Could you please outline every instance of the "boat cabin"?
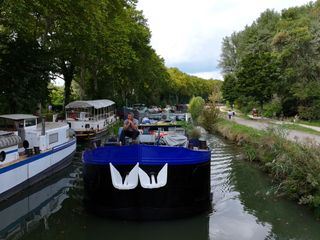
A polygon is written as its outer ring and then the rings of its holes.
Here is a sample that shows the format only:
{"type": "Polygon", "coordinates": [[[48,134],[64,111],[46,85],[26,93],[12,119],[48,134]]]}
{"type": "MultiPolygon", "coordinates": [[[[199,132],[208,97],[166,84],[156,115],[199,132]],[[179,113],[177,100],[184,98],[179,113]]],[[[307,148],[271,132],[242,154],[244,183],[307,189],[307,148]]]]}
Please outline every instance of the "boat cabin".
{"type": "Polygon", "coordinates": [[[19,148],[23,149],[31,149],[36,148],[35,152],[45,151],[65,143],[69,141],[71,136],[69,130],[70,130],[68,124],[61,122],[43,122],[39,123],[37,116],[25,114],[10,114],[6,115],[0,115],[0,131],[12,133],[20,137],[22,143],[19,144],[19,148]]]}
{"type": "Polygon", "coordinates": [[[77,137],[92,135],[105,131],[108,127],[108,126],[116,121],[115,108],[115,104],[112,100],[103,99],[101,100],[79,101],[75,101],[70,103],[65,107],[66,111],[66,120],[69,124],[71,128],[75,130],[77,137]]]}
{"type": "Polygon", "coordinates": [[[38,120],[37,119],[38,117],[33,115],[27,114],[7,114],[5,115],[0,115],[0,130],[4,131],[15,132],[16,134],[23,129],[26,130],[36,129],[37,127],[38,120]]]}

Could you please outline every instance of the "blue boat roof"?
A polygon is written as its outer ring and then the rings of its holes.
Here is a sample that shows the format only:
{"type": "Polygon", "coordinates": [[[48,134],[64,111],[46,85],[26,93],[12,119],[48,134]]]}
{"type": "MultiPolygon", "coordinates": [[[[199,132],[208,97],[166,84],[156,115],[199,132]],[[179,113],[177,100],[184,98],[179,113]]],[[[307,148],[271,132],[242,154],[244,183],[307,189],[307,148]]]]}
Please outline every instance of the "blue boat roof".
{"type": "Polygon", "coordinates": [[[166,163],[169,165],[188,165],[201,163],[210,161],[211,155],[211,151],[207,150],[191,150],[186,148],[180,147],[163,146],[143,145],[129,145],[127,146],[107,146],[85,151],[83,155],[83,162],[86,164],[103,165],[107,165],[110,163],[117,165],[129,165],[138,163],[144,165],[162,165],[166,163]]]}

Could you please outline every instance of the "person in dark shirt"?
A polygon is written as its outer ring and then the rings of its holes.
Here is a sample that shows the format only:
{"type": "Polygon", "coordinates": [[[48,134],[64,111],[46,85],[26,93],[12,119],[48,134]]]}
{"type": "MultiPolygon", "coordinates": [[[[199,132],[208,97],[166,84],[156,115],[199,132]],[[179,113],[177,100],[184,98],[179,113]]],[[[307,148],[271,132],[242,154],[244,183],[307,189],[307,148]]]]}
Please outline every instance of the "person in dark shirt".
{"type": "Polygon", "coordinates": [[[126,136],[132,138],[134,141],[138,137],[140,133],[138,129],[138,120],[134,118],[134,114],[133,113],[129,113],[127,118],[124,122],[123,130],[122,131],[120,136],[120,140],[123,145],[125,144],[125,138],[126,136]]]}

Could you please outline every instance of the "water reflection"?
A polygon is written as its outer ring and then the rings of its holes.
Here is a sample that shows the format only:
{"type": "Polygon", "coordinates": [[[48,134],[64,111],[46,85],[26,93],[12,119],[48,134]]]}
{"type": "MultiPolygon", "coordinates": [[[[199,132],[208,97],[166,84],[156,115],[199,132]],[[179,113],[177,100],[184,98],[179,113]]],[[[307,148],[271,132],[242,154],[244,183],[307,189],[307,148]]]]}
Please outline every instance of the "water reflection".
{"type": "Polygon", "coordinates": [[[320,223],[315,220],[312,212],[306,208],[298,205],[296,203],[277,198],[273,194],[274,190],[271,183],[267,177],[260,171],[252,167],[249,163],[243,162],[239,163],[235,161],[233,164],[236,165],[232,169],[232,174],[236,180],[234,183],[235,189],[240,192],[239,199],[244,207],[244,210],[250,214],[256,216],[259,222],[267,224],[271,227],[271,236],[277,239],[319,239],[320,230],[319,229],[320,223]]]}
{"type": "Polygon", "coordinates": [[[226,144],[219,139],[212,137],[211,144],[214,150],[212,154],[212,188],[214,195],[213,201],[214,207],[214,211],[210,217],[210,239],[264,239],[270,235],[271,227],[269,224],[260,223],[257,217],[253,214],[251,214],[245,210],[245,207],[240,200],[241,192],[235,186],[238,180],[236,176],[233,173],[234,162],[238,157],[239,152],[232,148],[230,148],[230,145],[226,144]]]}
{"type": "Polygon", "coordinates": [[[72,169],[70,167],[55,177],[38,185],[34,189],[30,189],[18,196],[8,202],[5,202],[0,205],[0,239],[17,239],[37,228],[42,223],[46,229],[47,227],[47,222],[49,217],[61,209],[62,203],[68,196],[68,191],[72,184],[71,178],[62,177],[72,169]]]}
{"type": "Polygon", "coordinates": [[[249,163],[242,160],[238,151],[235,147],[225,143],[218,139],[213,137],[212,144],[215,150],[212,156],[212,182],[214,195],[214,206],[215,212],[211,215],[209,231],[212,239],[319,239],[320,232],[319,225],[310,211],[304,207],[300,206],[293,202],[277,198],[273,194],[275,186],[271,182],[269,178],[256,167],[249,163]]]}
{"type": "Polygon", "coordinates": [[[181,239],[192,240],[196,239],[203,240],[208,240],[208,216],[199,216],[199,217],[176,221],[148,222],[141,223],[137,222],[115,221],[93,217],[82,212],[80,220],[77,214],[69,214],[66,216],[55,216],[49,220],[50,231],[46,231],[43,227],[29,236],[28,239],[63,239],[68,238],[84,240],[98,239],[96,240],[105,239],[119,240],[122,239],[135,239],[148,240],[153,239],[157,240],[170,239],[181,239]],[[75,220],[77,224],[72,224],[75,220]],[[52,234],[54,231],[55,235],[52,234]]]}

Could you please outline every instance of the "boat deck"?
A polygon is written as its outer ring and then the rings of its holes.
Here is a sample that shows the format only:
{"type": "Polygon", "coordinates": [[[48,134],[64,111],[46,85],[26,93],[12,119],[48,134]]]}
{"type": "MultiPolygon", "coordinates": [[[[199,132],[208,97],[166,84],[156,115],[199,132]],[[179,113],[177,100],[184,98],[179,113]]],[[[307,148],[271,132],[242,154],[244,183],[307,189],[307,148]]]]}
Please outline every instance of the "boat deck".
{"type": "Polygon", "coordinates": [[[27,155],[25,154],[20,156],[19,157],[19,158],[15,160],[4,164],[0,164],[0,169],[4,168],[17,163],[23,161],[27,159],[27,155]]]}

